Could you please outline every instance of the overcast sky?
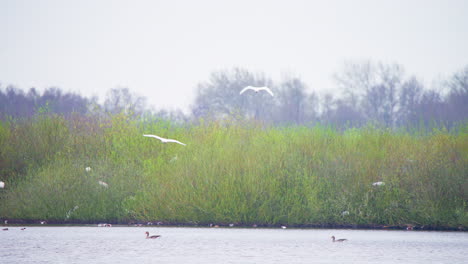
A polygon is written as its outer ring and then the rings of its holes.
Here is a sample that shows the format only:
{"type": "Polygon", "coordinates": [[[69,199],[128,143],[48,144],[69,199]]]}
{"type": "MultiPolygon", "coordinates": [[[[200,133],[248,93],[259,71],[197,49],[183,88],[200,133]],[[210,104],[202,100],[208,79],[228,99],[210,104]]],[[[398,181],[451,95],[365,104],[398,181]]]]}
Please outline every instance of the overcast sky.
{"type": "Polygon", "coordinates": [[[216,0],[178,1],[83,0],[77,1],[55,0],[0,0],[0,87],[12,84],[24,90],[35,87],[41,91],[45,88],[55,86],[87,96],[98,95],[102,100],[109,88],[128,87],[132,91],[147,98],[150,104],[158,108],[172,109],[179,108],[186,110],[193,101],[197,84],[207,80],[213,71],[242,67],[253,72],[262,72],[278,81],[287,74],[300,77],[313,90],[321,91],[333,88],[332,73],[339,71],[344,61],[368,59],[403,65],[408,74],[414,74],[425,83],[448,76],[468,64],[468,1],[442,0],[425,1],[399,0],[380,1],[376,0],[331,1],[291,0],[278,1],[268,0],[252,0],[220,1],[216,0]]]}

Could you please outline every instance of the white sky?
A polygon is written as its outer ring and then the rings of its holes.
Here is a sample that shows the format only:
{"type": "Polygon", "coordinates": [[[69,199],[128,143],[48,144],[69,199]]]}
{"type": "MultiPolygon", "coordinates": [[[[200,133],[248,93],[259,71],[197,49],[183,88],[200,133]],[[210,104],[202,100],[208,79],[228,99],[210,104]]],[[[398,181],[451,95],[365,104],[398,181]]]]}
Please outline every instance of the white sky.
{"type": "Polygon", "coordinates": [[[215,0],[179,1],[69,0],[0,0],[0,87],[12,84],[24,90],[35,87],[41,91],[45,88],[55,86],[87,96],[97,95],[102,99],[110,88],[127,87],[133,92],[146,97],[150,104],[158,108],[187,110],[194,99],[197,84],[207,80],[213,71],[242,67],[253,72],[262,72],[278,81],[286,74],[298,75],[312,89],[318,91],[330,90],[335,86],[330,76],[340,70],[344,61],[369,59],[382,62],[403,64],[408,74],[413,74],[428,84],[435,78],[444,78],[468,64],[468,1],[442,0],[389,0],[317,1],[286,0],[282,1],[254,0],[219,1],[215,0]]]}

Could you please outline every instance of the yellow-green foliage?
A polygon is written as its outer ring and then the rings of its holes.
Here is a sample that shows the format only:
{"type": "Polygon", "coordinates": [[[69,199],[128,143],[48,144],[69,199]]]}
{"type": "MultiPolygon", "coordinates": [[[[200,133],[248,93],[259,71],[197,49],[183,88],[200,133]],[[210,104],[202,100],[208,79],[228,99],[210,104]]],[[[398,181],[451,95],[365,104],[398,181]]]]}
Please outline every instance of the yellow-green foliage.
{"type": "Polygon", "coordinates": [[[468,225],[467,205],[468,135],[464,126],[455,134],[443,130],[423,135],[368,127],[341,132],[325,127],[290,127],[286,128],[266,127],[247,122],[202,122],[198,125],[177,126],[162,120],[135,121],[124,115],[110,117],[75,116],[68,120],[55,116],[38,116],[30,121],[1,124],[0,144],[10,152],[1,151],[1,177],[7,179],[7,188],[0,190],[0,217],[7,218],[95,221],[158,221],[190,223],[290,224],[367,224],[398,225],[411,224],[458,227],[468,225]],[[150,133],[179,140],[187,145],[172,144],[141,136],[150,133]],[[372,186],[377,181],[385,182],[384,186],[372,186]],[[107,182],[108,187],[98,185],[99,181],[107,182]],[[25,165],[19,170],[18,163],[25,165]],[[89,166],[91,171],[84,170],[89,166]]]}

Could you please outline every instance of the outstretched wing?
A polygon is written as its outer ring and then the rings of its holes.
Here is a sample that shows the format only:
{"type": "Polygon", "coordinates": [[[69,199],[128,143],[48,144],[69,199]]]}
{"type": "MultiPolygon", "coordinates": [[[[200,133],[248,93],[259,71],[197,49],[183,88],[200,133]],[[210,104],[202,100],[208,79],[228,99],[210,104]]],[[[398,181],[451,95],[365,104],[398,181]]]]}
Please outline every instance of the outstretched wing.
{"type": "Polygon", "coordinates": [[[259,90],[263,90],[267,92],[272,96],[274,96],[273,92],[267,87],[260,87],[259,90]]]}
{"type": "Polygon", "coordinates": [[[177,143],[185,146],[187,145],[179,141],[172,139],[166,139],[166,143],[167,142],[177,143]]]}
{"type": "Polygon", "coordinates": [[[150,137],[158,139],[162,141],[166,140],[158,136],[149,134],[148,135],[144,135],[142,136],[149,137],[150,137]]]}
{"type": "Polygon", "coordinates": [[[248,90],[254,90],[254,87],[250,86],[249,86],[245,87],[245,88],[241,90],[239,94],[241,94],[248,90]]]}

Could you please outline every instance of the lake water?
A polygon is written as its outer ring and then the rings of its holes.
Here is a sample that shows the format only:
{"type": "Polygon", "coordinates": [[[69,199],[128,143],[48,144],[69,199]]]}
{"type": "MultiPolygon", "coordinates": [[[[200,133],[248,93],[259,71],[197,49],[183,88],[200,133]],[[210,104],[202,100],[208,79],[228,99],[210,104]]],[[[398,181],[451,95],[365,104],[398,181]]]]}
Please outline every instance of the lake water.
{"type": "Polygon", "coordinates": [[[307,229],[264,229],[230,228],[184,228],[162,227],[30,227],[23,231],[19,227],[9,227],[9,231],[0,231],[0,263],[121,263],[280,263],[452,263],[468,263],[468,233],[460,232],[355,230],[307,229]],[[145,239],[145,231],[163,236],[157,239],[145,239]],[[341,243],[332,243],[331,238],[332,234],[339,238],[347,238],[348,241],[341,243]]]}

